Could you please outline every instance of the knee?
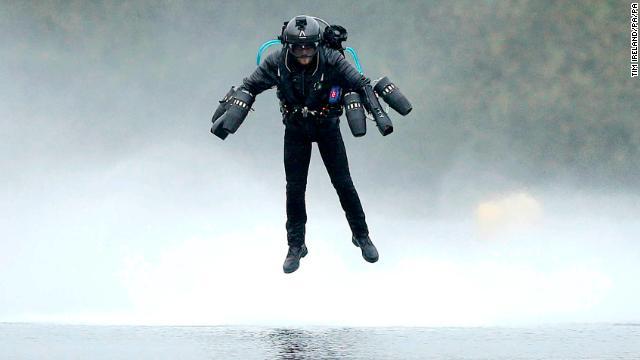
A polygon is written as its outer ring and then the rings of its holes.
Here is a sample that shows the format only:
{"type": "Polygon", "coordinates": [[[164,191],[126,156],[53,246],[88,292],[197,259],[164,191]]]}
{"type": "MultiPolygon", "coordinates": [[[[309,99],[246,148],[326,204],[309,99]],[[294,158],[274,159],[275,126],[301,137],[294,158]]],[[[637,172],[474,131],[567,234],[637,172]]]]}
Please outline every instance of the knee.
{"type": "Polygon", "coordinates": [[[334,187],[338,192],[351,191],[355,188],[353,184],[352,180],[350,176],[341,176],[332,179],[332,183],[334,187]]]}
{"type": "Polygon", "coordinates": [[[306,189],[306,181],[288,181],[286,185],[286,189],[287,193],[304,193],[306,189]]]}

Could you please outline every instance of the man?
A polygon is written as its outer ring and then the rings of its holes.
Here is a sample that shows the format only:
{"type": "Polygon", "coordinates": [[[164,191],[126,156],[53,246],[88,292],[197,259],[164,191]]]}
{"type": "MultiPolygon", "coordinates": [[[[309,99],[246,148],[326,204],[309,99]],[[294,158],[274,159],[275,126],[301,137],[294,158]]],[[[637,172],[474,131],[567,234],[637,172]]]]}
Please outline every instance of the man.
{"type": "Polygon", "coordinates": [[[289,249],[282,268],[286,274],[298,269],[300,261],[308,252],[305,242],[305,227],[307,219],[305,204],[305,194],[312,142],[317,143],[322,159],[338,196],[352,232],[352,242],[361,249],[362,257],[369,262],[376,262],[379,257],[377,250],[370,239],[363,209],[350,175],[347,157],[339,125],[339,117],[342,113],[342,104],[335,100],[348,91],[362,92],[365,86],[370,87],[370,80],[362,75],[348,62],[340,51],[327,47],[322,41],[323,33],[317,20],[309,16],[302,15],[294,18],[284,27],[281,39],[284,45],[281,51],[269,55],[249,77],[243,79],[243,83],[238,89],[247,101],[241,106],[248,110],[255,96],[267,89],[277,86],[277,95],[280,100],[285,128],[284,141],[284,163],[286,178],[286,222],[287,238],[289,249]]]}

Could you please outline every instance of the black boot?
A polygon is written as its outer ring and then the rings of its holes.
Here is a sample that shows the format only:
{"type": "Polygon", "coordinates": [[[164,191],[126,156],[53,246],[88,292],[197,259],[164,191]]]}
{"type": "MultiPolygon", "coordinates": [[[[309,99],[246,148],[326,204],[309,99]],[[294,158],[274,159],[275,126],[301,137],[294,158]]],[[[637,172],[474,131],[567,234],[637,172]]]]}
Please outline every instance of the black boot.
{"type": "Polygon", "coordinates": [[[301,258],[307,255],[308,251],[305,244],[300,245],[302,246],[289,246],[288,252],[285,260],[283,265],[283,269],[285,273],[291,273],[297,270],[299,266],[299,262],[301,258]]]}
{"type": "Polygon", "coordinates": [[[379,257],[378,252],[368,235],[364,236],[360,236],[358,237],[352,236],[352,240],[353,244],[361,249],[362,255],[364,259],[368,262],[373,263],[377,261],[379,257]]]}

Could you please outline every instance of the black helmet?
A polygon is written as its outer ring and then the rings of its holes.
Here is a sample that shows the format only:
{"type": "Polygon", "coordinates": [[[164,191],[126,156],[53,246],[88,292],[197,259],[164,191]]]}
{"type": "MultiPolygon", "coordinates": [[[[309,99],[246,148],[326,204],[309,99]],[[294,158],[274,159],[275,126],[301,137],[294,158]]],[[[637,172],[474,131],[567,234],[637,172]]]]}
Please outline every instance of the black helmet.
{"type": "Polygon", "coordinates": [[[310,16],[304,15],[299,15],[289,21],[283,31],[283,42],[290,44],[310,44],[314,43],[317,45],[322,39],[322,32],[319,24],[317,20],[310,16]]]}
{"type": "Polygon", "coordinates": [[[319,24],[317,20],[310,16],[304,15],[299,15],[289,21],[285,27],[284,27],[281,39],[292,55],[296,57],[309,56],[313,56],[317,50],[317,47],[320,43],[322,39],[322,32],[319,24]]]}

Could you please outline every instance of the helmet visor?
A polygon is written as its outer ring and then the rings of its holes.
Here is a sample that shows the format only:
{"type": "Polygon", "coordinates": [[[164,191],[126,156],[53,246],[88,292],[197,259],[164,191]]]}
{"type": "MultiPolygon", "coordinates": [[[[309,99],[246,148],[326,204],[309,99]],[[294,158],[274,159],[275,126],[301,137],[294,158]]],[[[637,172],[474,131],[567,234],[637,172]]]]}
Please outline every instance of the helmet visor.
{"type": "Polygon", "coordinates": [[[315,43],[310,43],[308,44],[291,44],[290,46],[290,50],[293,56],[298,57],[311,57],[315,55],[317,51],[317,47],[315,43]]]}

